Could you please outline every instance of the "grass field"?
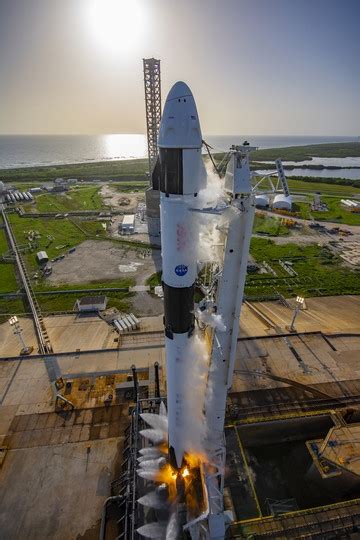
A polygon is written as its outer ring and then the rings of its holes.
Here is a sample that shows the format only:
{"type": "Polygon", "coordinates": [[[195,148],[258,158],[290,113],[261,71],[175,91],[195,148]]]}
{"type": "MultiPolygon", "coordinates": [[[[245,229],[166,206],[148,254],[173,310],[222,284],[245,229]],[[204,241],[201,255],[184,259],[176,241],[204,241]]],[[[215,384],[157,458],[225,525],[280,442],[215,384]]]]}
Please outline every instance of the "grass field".
{"type": "Polygon", "coordinates": [[[106,180],[145,181],[148,168],[148,159],[134,159],[132,160],[125,160],[79,164],[67,165],[36,167],[0,170],[0,176],[4,182],[25,182],[29,183],[36,182],[48,182],[60,177],[67,178],[106,180]]]}
{"type": "MultiPolygon", "coordinates": [[[[350,197],[360,195],[360,186],[345,185],[341,185],[331,182],[331,179],[328,183],[323,182],[319,182],[315,180],[310,181],[297,179],[288,179],[288,184],[290,192],[301,193],[309,193],[320,192],[325,195],[339,197],[344,197],[342,196],[350,197]]],[[[277,177],[271,177],[273,182],[277,182],[277,177]]]]}
{"type": "MultiPolygon", "coordinates": [[[[81,295],[77,294],[72,294],[64,294],[43,296],[39,295],[37,297],[38,302],[42,311],[45,313],[63,311],[69,311],[73,310],[76,300],[81,295]]],[[[116,308],[120,311],[128,311],[130,308],[130,299],[133,295],[133,293],[119,291],[114,292],[104,293],[108,298],[107,308],[116,308]]],[[[91,293],[84,293],[85,296],[91,293]]],[[[102,294],[97,292],[95,295],[102,294]]]]}
{"type": "Polygon", "coordinates": [[[293,179],[288,179],[288,183],[290,191],[301,192],[315,192],[319,191],[323,194],[337,196],[341,197],[344,196],[348,196],[360,195],[360,187],[348,185],[340,185],[335,183],[327,182],[329,183],[324,183],[313,181],[308,181],[293,179]]]}
{"type": "MultiPolygon", "coordinates": [[[[85,284],[63,284],[58,287],[51,287],[45,282],[37,285],[34,289],[35,292],[61,291],[74,289],[77,290],[109,288],[127,288],[136,284],[134,278],[120,278],[116,280],[91,281],[85,284]]],[[[36,295],[41,308],[44,312],[65,311],[72,310],[76,300],[82,294],[78,293],[68,293],[70,294],[36,295]]],[[[129,306],[129,298],[133,295],[125,291],[110,291],[102,293],[109,298],[108,307],[116,307],[120,310],[126,310],[129,306]]],[[[84,292],[84,296],[93,294],[92,293],[84,292]]],[[[103,294],[100,292],[93,292],[94,295],[103,294]]]]}
{"type": "Polygon", "coordinates": [[[262,233],[271,236],[285,236],[290,234],[289,229],[285,226],[281,224],[281,220],[262,214],[257,214],[256,212],[254,220],[253,233],[256,234],[260,234],[262,233]]]}
{"type": "Polygon", "coordinates": [[[148,286],[153,287],[160,285],[161,285],[161,279],[162,273],[161,271],[151,275],[146,281],[146,285],[150,285],[148,286]]]}
{"type": "Polygon", "coordinates": [[[76,187],[65,193],[52,194],[46,193],[36,196],[36,210],[39,212],[64,212],[84,210],[100,210],[106,208],[99,192],[99,186],[84,187],[76,187]]]}
{"type": "Polygon", "coordinates": [[[70,290],[75,289],[77,290],[109,288],[127,288],[131,287],[135,285],[135,279],[131,277],[126,278],[121,278],[114,280],[94,280],[84,284],[62,284],[57,287],[50,286],[46,281],[33,287],[35,292],[58,291],[70,290]]]}
{"type": "Polygon", "coordinates": [[[0,324],[8,320],[10,315],[26,313],[24,312],[29,312],[29,309],[26,309],[22,300],[20,299],[8,299],[0,298],[0,324]]]}
{"type": "MultiPolygon", "coordinates": [[[[0,256],[7,252],[9,248],[8,247],[8,243],[6,238],[6,234],[4,229],[0,229],[0,256]]],[[[2,224],[2,221],[0,216],[0,224],[2,224]]]]}
{"type": "Polygon", "coordinates": [[[133,182],[129,183],[121,182],[112,182],[110,187],[114,187],[117,191],[122,193],[125,192],[144,192],[147,187],[149,186],[149,182],[133,182]]]}
{"type": "Polygon", "coordinates": [[[289,243],[285,245],[276,245],[270,239],[252,238],[250,251],[255,260],[260,263],[265,260],[277,272],[277,278],[271,274],[251,274],[247,276],[245,294],[251,297],[260,297],[279,293],[288,298],[298,294],[306,296],[349,294],[360,294],[360,273],[349,269],[341,265],[340,259],[336,256],[326,247],[321,247],[316,244],[308,245],[298,245],[294,243],[289,243]],[[286,260],[293,263],[292,268],[298,273],[298,277],[290,277],[279,263],[279,259],[286,260]]]}
{"type": "Polygon", "coordinates": [[[22,218],[15,214],[10,214],[9,219],[12,229],[17,241],[20,246],[28,244],[27,233],[30,231],[37,231],[40,235],[36,245],[34,245],[32,252],[24,254],[24,258],[29,268],[32,270],[38,269],[36,258],[36,253],[40,250],[45,250],[51,259],[62,254],[70,248],[75,246],[89,238],[104,238],[106,233],[100,222],[92,221],[82,221],[76,218],[59,220],[44,218],[40,219],[34,218],[22,218]]]}
{"type": "Polygon", "coordinates": [[[310,203],[300,202],[295,203],[293,209],[300,212],[300,216],[304,219],[313,219],[317,221],[324,221],[347,224],[348,225],[355,225],[360,226],[360,214],[352,213],[341,206],[340,198],[326,197],[321,197],[322,202],[326,203],[328,208],[328,212],[320,212],[312,211],[311,208],[310,203]]]}
{"type": "MultiPolygon", "coordinates": [[[[62,311],[72,311],[76,300],[81,295],[71,294],[67,294],[43,296],[40,295],[36,297],[43,313],[50,313],[62,311]]],[[[29,312],[29,308],[25,308],[23,300],[19,299],[8,299],[0,298],[0,324],[8,319],[8,314],[20,314],[25,312],[29,312]]],[[[119,291],[117,292],[105,293],[108,298],[107,308],[116,308],[120,311],[129,311],[131,307],[131,299],[133,293],[119,291]]],[[[102,293],[93,293],[97,295],[102,293]]]]}
{"type": "MultiPolygon", "coordinates": [[[[18,288],[18,286],[15,275],[15,269],[14,264],[10,263],[0,262],[0,293],[4,293],[16,291],[18,288]]],[[[9,251],[8,245],[4,229],[0,229],[0,257],[4,254],[9,251]]]]}

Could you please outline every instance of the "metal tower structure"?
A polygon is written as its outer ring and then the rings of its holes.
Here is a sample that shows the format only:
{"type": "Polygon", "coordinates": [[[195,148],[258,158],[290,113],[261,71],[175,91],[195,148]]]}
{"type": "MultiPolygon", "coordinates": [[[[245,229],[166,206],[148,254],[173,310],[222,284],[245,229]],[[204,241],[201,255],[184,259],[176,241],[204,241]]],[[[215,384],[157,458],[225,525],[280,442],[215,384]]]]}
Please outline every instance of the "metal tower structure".
{"type": "Polygon", "coordinates": [[[149,169],[150,179],[156,163],[158,151],[157,141],[161,118],[161,87],[160,64],[160,60],[153,58],[143,59],[145,98],[146,116],[148,149],[149,169]]]}

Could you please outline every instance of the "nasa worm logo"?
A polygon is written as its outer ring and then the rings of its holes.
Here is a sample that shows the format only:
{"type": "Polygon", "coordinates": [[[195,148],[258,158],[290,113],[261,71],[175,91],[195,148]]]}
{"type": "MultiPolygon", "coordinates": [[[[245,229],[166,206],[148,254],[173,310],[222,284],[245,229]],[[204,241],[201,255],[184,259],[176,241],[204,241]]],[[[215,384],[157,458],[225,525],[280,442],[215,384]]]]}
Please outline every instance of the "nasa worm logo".
{"type": "Polygon", "coordinates": [[[185,276],[188,271],[188,267],[185,265],[179,265],[175,267],[175,273],[179,276],[185,276]]]}

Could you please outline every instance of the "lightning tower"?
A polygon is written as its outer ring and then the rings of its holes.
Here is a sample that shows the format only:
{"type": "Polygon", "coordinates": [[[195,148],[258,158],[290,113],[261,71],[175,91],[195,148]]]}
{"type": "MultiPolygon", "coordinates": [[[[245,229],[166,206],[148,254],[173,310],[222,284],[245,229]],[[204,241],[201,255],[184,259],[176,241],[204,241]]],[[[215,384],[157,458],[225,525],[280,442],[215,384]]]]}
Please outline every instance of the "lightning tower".
{"type": "Polygon", "coordinates": [[[160,60],[152,58],[148,59],[143,59],[144,83],[147,133],[149,168],[150,179],[155,166],[158,154],[158,148],[157,141],[161,119],[161,85],[160,60]]]}
{"type": "Polygon", "coordinates": [[[158,158],[158,146],[157,142],[161,118],[161,83],[160,60],[153,58],[143,59],[145,99],[148,150],[149,170],[149,187],[146,191],[146,201],[149,236],[160,236],[160,208],[159,210],[160,195],[158,181],[153,179],[157,176],[154,172],[158,158]]]}

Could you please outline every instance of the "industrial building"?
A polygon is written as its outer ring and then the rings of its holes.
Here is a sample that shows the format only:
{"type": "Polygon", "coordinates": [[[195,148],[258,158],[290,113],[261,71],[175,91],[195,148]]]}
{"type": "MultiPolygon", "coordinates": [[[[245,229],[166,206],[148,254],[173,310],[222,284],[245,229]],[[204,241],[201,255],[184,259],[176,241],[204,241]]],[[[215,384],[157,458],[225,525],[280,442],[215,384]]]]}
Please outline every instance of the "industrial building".
{"type": "Polygon", "coordinates": [[[267,208],[269,205],[269,196],[264,194],[260,194],[255,197],[255,203],[256,207],[261,208],[267,208]]]}
{"type": "Polygon", "coordinates": [[[291,211],[292,207],[292,200],[291,196],[287,196],[283,194],[276,194],[274,198],[272,205],[273,209],[280,209],[284,210],[291,211]]]}
{"type": "Polygon", "coordinates": [[[108,300],[106,296],[100,295],[98,296],[91,296],[83,297],[77,300],[75,305],[76,307],[75,309],[80,312],[94,312],[105,311],[108,300]]]}
{"type": "Polygon", "coordinates": [[[133,234],[135,230],[135,215],[125,215],[123,218],[122,222],[119,227],[119,232],[122,234],[133,234]]]}
{"type": "Polygon", "coordinates": [[[44,251],[39,251],[36,255],[37,260],[39,264],[46,264],[49,260],[49,258],[46,252],[44,251]]]}

